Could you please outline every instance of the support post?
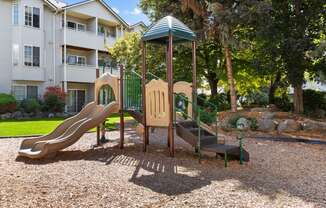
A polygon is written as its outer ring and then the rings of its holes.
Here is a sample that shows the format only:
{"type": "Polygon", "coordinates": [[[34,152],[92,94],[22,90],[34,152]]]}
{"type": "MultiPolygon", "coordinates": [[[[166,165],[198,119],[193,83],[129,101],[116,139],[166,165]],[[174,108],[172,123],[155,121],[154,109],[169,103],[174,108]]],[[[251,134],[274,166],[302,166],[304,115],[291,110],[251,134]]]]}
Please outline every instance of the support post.
{"type": "Polygon", "coordinates": [[[120,104],[119,102],[120,106],[120,149],[123,149],[124,147],[124,104],[124,85],[124,67],[121,63],[120,68],[120,94],[119,92],[120,104]]]}
{"type": "Polygon", "coordinates": [[[143,143],[143,150],[145,153],[147,149],[147,145],[149,142],[149,133],[147,124],[146,119],[146,88],[145,90],[146,84],[146,76],[147,72],[146,65],[146,43],[143,41],[141,45],[142,49],[142,98],[143,116],[143,124],[144,128],[143,143]]]}
{"type": "MultiPolygon", "coordinates": [[[[97,142],[98,147],[101,143],[100,138],[100,126],[97,126],[96,128],[97,142]]],[[[96,78],[99,78],[99,70],[100,69],[96,68],[96,78]]],[[[99,99],[98,101],[99,97],[97,100],[95,100],[95,101],[98,106],[99,102],[99,99]]],[[[98,95],[95,95],[95,97],[98,97],[98,95]]]]}
{"type": "Polygon", "coordinates": [[[173,157],[174,157],[174,140],[173,121],[173,76],[173,39],[172,35],[169,35],[168,52],[168,63],[167,68],[168,88],[168,92],[169,112],[169,120],[168,133],[168,137],[170,149],[170,156],[173,157]]]}
{"type": "Polygon", "coordinates": [[[197,79],[196,75],[197,71],[196,66],[196,43],[194,40],[192,43],[192,85],[193,101],[192,99],[193,106],[192,110],[193,110],[192,114],[193,118],[196,118],[197,100],[197,79]]]}

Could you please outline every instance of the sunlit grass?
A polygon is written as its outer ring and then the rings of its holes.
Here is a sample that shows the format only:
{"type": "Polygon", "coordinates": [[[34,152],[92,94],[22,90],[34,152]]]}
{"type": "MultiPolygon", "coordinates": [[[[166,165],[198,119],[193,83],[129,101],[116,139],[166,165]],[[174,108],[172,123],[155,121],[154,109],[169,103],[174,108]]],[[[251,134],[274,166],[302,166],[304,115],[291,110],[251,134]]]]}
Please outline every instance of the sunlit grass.
{"type": "MultiPolygon", "coordinates": [[[[1,120],[0,123],[0,137],[12,137],[23,136],[42,135],[47,134],[54,130],[59,124],[63,122],[64,118],[44,118],[40,119],[36,119],[16,120],[1,120]]],[[[120,118],[118,114],[114,114],[108,118],[106,122],[106,128],[111,130],[116,128],[116,124],[120,122],[120,118]]],[[[132,119],[130,116],[126,115],[124,120],[128,120],[132,119]]],[[[90,130],[95,132],[95,129],[90,130]]]]}

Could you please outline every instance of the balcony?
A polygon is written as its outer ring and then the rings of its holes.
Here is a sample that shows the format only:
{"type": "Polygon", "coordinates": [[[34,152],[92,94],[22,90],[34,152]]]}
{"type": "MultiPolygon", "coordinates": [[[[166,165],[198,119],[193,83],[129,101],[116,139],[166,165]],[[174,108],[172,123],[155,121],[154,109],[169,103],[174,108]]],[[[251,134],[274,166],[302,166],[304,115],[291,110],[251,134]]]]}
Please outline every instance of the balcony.
{"type": "MultiPolygon", "coordinates": [[[[104,37],[100,36],[98,36],[95,32],[87,31],[80,31],[72,29],[67,28],[66,31],[66,44],[72,46],[80,47],[83,48],[87,48],[97,50],[105,50],[105,42],[104,37]]],[[[63,29],[62,31],[62,35],[64,33],[63,29]]]]}
{"type": "Polygon", "coordinates": [[[15,80],[36,81],[45,81],[45,75],[44,68],[32,67],[14,67],[13,70],[12,75],[12,79],[15,80]]]}
{"type": "MultiPolygon", "coordinates": [[[[67,81],[70,82],[75,82],[90,83],[94,83],[94,82],[96,78],[96,66],[88,65],[67,65],[67,81]]],[[[64,68],[62,65],[62,69],[64,68]]],[[[63,72],[64,74],[64,71],[63,72]]]]}

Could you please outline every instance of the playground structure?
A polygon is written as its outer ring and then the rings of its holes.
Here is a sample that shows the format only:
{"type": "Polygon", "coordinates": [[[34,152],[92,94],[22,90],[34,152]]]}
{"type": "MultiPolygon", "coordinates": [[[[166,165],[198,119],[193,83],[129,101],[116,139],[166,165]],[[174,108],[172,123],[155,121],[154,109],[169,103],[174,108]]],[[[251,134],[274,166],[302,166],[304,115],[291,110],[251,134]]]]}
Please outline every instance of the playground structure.
{"type": "Polygon", "coordinates": [[[241,164],[244,161],[249,161],[249,153],[242,148],[241,140],[239,146],[223,144],[218,141],[217,126],[213,129],[202,121],[201,115],[207,113],[197,105],[196,55],[196,46],[195,35],[188,27],[178,20],[171,16],[167,16],[159,21],[148,30],[142,37],[142,73],[140,74],[130,69],[125,70],[122,64],[120,67],[120,76],[116,76],[108,73],[104,74],[95,81],[95,102],[88,104],[80,113],[73,117],[66,120],[51,133],[43,137],[31,139],[26,139],[22,143],[19,155],[34,158],[42,158],[49,154],[54,153],[71,145],[77,141],[85,132],[92,128],[97,127],[97,144],[101,144],[100,127],[108,116],[113,113],[120,112],[120,148],[124,148],[124,113],[127,112],[143,127],[143,151],[146,152],[149,141],[149,128],[167,128],[168,132],[167,145],[172,158],[175,152],[174,141],[174,130],[176,130],[176,134],[192,146],[198,154],[200,160],[202,151],[213,152],[224,157],[226,167],[229,157],[239,159],[241,164]],[[188,42],[192,41],[192,83],[181,81],[173,83],[173,43],[181,43],[188,42]],[[147,71],[146,60],[146,45],[151,43],[163,45],[167,45],[167,82],[161,79],[147,71]],[[106,106],[99,104],[100,90],[105,86],[110,86],[111,91],[109,99],[110,103],[106,106]],[[177,105],[177,99],[186,106],[185,109],[180,109],[177,105]]]}

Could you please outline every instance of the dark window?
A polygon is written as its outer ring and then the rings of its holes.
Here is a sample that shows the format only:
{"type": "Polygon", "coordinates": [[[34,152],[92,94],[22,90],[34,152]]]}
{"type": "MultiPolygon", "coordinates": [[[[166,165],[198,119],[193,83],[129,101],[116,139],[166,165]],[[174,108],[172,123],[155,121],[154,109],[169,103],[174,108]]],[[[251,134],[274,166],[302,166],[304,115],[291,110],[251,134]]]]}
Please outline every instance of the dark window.
{"type": "Polygon", "coordinates": [[[33,66],[38,66],[39,68],[40,64],[40,48],[38,47],[33,47],[33,66]]]}
{"type": "Polygon", "coordinates": [[[27,99],[37,99],[38,97],[38,87],[36,86],[27,86],[27,99]]]}
{"type": "Polygon", "coordinates": [[[71,29],[76,29],[76,23],[68,21],[67,23],[67,27],[71,29]]]}
{"type": "Polygon", "coordinates": [[[38,8],[33,8],[33,27],[39,28],[40,26],[40,9],[38,8]]]}

